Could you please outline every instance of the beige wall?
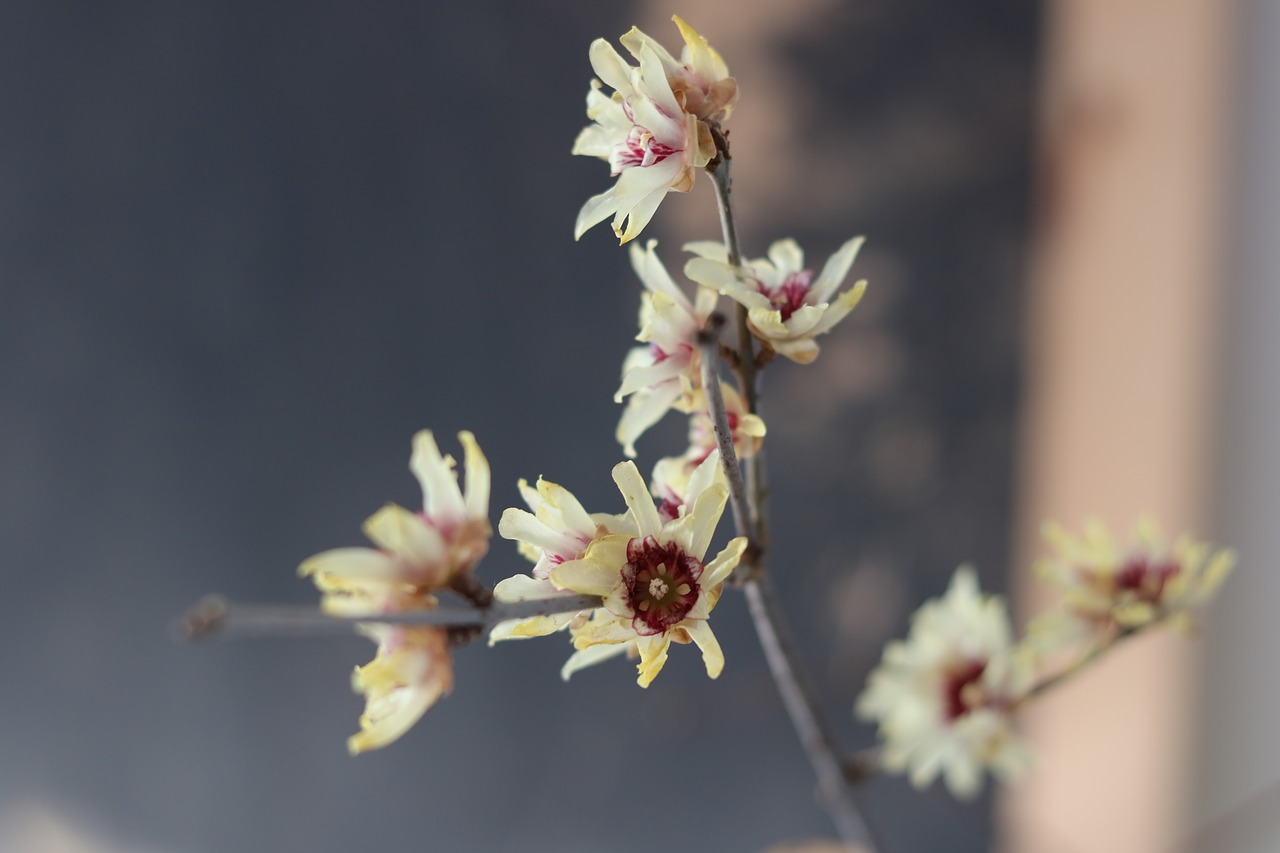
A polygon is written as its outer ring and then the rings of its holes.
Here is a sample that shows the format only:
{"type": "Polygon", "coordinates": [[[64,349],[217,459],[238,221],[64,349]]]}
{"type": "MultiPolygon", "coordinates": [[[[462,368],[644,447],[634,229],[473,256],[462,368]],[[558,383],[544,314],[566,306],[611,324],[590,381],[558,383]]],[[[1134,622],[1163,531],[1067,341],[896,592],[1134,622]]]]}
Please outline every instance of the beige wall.
{"type": "MultiPolygon", "coordinates": [[[[1228,119],[1230,4],[1160,0],[1058,0],[1046,9],[1037,252],[1028,322],[1028,374],[1016,558],[1024,615],[1038,600],[1024,570],[1041,551],[1038,528],[1045,517],[1076,527],[1089,515],[1125,531],[1141,513],[1154,513],[1168,528],[1206,530],[1209,518],[1208,476],[1216,362],[1215,331],[1224,276],[1221,261],[1225,123],[1228,119]]],[[[1039,853],[1062,851],[1164,853],[1177,850],[1188,829],[1196,644],[1165,634],[1138,639],[1036,707],[1028,716],[1026,729],[1034,741],[1039,771],[1005,798],[1006,850],[1039,853]]]]}

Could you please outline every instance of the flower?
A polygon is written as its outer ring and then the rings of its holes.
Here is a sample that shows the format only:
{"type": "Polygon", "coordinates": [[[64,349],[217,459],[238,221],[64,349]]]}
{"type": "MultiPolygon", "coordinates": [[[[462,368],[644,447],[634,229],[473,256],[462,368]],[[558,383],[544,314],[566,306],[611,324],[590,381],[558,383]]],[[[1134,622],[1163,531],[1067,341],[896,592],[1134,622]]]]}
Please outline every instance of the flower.
{"type": "Polygon", "coordinates": [[[647,290],[642,295],[639,332],[635,339],[648,345],[633,348],[624,360],[622,382],[615,395],[615,403],[630,397],[616,429],[616,437],[628,457],[636,457],[635,441],[670,410],[691,411],[696,403],[695,394],[701,387],[701,359],[696,337],[715,308],[718,296],[714,290],[699,288],[693,302],[674,281],[655,252],[656,241],[650,240],[643,250],[634,243],[630,250],[631,264],[647,290]]]}
{"type": "Polygon", "coordinates": [[[718,449],[714,449],[699,460],[691,459],[689,455],[663,458],[655,464],[650,482],[651,493],[657,502],[658,515],[664,524],[677,519],[688,513],[700,495],[714,484],[727,484],[718,449]]]}
{"type": "Polygon", "coordinates": [[[572,629],[576,654],[566,665],[565,677],[577,669],[634,649],[640,658],[638,684],[648,686],[664,665],[672,642],[698,644],[709,676],[715,679],[723,669],[724,656],[707,620],[722,591],[724,581],[737,564],[746,546],[746,537],[732,539],[714,559],[704,564],[703,558],[729,495],[726,486],[714,482],[698,495],[691,508],[677,519],[663,523],[635,463],[628,461],[615,466],[612,475],[627,504],[634,533],[609,534],[595,538],[578,559],[566,561],[551,569],[551,580],[558,589],[603,597],[603,607],[593,611],[586,623],[572,629]]]}
{"type": "Polygon", "coordinates": [[[580,133],[571,152],[607,160],[617,181],[612,188],[586,201],[575,224],[575,239],[612,214],[612,228],[623,244],[637,237],[668,192],[686,192],[693,186],[696,170],[705,167],[717,153],[710,125],[728,117],[736,100],[736,85],[718,54],[688,25],[676,18],[687,45],[681,63],[635,27],[620,40],[639,66],[629,65],[605,39],[598,39],[590,45],[590,61],[599,80],[593,80],[587,98],[587,116],[594,122],[580,133]],[[611,98],[600,91],[601,81],[615,91],[611,98]]]}
{"type": "MultiPolygon", "coordinates": [[[[430,609],[437,605],[432,592],[449,585],[459,576],[470,571],[487,551],[490,528],[487,516],[490,485],[489,464],[470,432],[458,433],[464,449],[467,473],[465,494],[459,489],[454,458],[441,455],[431,431],[421,431],[414,436],[410,467],[423,491],[423,510],[416,514],[396,504],[387,504],[364,523],[364,531],[378,548],[338,548],[315,555],[300,564],[299,574],[311,577],[324,595],[322,606],[329,613],[350,616],[370,616],[430,609]]],[[[354,672],[353,687],[366,696],[366,710],[360,719],[361,731],[347,741],[352,754],[388,745],[409,729],[436,700],[452,688],[452,673],[446,633],[442,628],[369,623],[359,628],[379,645],[374,660],[354,672]]]]}
{"type": "Polygon", "coordinates": [[[408,731],[435,702],[453,688],[453,677],[447,634],[442,628],[372,624],[359,626],[359,630],[378,644],[377,653],[371,662],[355,669],[352,679],[353,690],[366,696],[366,707],[359,719],[360,731],[348,739],[348,749],[353,755],[387,746],[408,731]]]}
{"type": "Polygon", "coordinates": [[[859,236],[847,242],[829,259],[815,281],[812,269],[805,269],[803,252],[793,239],[778,240],[769,247],[768,258],[746,261],[740,271],[729,265],[724,244],[709,242],[690,243],[684,247],[698,256],[686,264],[685,273],[689,278],[728,296],[747,308],[750,327],[755,335],[772,349],[798,363],[811,363],[820,350],[814,338],[830,330],[856,306],[864,294],[868,282],[861,280],[831,300],[846,276],[864,240],[859,236]]]}
{"type": "Polygon", "coordinates": [[[882,765],[893,773],[909,772],[912,785],[923,789],[941,773],[955,796],[970,797],[979,792],[983,767],[1004,778],[1018,772],[1028,761],[1027,749],[1013,729],[1010,713],[1032,688],[1033,672],[1030,652],[1013,645],[1008,614],[1001,598],[981,594],[971,567],[961,567],[955,574],[944,598],[926,601],[913,616],[908,640],[890,643],[855,707],[860,718],[878,721],[880,738],[884,741],[882,765]]]}
{"type": "Polygon", "coordinates": [[[1047,523],[1042,532],[1055,554],[1037,563],[1036,572],[1063,592],[1060,604],[1036,619],[1030,627],[1032,638],[1043,647],[1059,648],[1084,640],[1095,640],[1112,630],[1133,631],[1168,617],[1187,625],[1190,610],[1210,600],[1236,562],[1234,552],[1224,549],[1215,550],[1185,532],[1170,543],[1154,520],[1145,519],[1137,524],[1134,547],[1120,547],[1098,520],[1087,522],[1080,537],[1071,536],[1060,524],[1047,523]]]}
{"type": "MultiPolygon", "coordinates": [[[[748,411],[744,400],[735,387],[721,380],[720,386],[730,432],[732,436],[736,455],[741,459],[751,458],[759,451],[766,433],[766,426],[759,416],[748,411]]],[[[699,462],[718,446],[713,422],[706,399],[705,389],[701,389],[695,398],[689,425],[689,456],[699,462]]]]}
{"type": "MultiPolygon", "coordinates": [[[[499,522],[499,534],[504,538],[518,542],[520,553],[535,563],[531,576],[518,575],[499,581],[494,590],[495,599],[503,603],[571,596],[575,593],[560,590],[549,580],[552,568],[567,561],[580,558],[595,538],[616,533],[634,533],[634,526],[628,516],[618,516],[600,513],[588,514],[574,495],[562,486],[540,478],[535,489],[520,479],[519,489],[531,512],[517,508],[506,508],[499,522]]],[[[502,640],[543,636],[568,627],[575,621],[584,621],[589,612],[567,612],[499,623],[490,631],[490,645],[502,640]]]]}

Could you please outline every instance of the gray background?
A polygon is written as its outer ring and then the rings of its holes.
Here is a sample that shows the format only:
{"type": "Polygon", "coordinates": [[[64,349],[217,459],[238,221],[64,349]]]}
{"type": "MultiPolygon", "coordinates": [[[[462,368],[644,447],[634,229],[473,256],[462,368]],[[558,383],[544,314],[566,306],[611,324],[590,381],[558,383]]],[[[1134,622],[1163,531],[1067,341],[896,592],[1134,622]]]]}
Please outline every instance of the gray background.
{"type": "MultiPolygon", "coordinates": [[[[494,516],[517,501],[515,479],[547,474],[596,509],[620,508],[608,471],[618,459],[611,394],[634,326],[637,285],[605,226],[574,245],[570,227],[581,201],[608,185],[605,165],[567,154],[583,119],[590,39],[624,33],[635,11],[620,3],[458,3],[8,3],[0,7],[0,539],[5,592],[0,609],[0,815],[38,807],[72,817],[125,849],[202,853],[256,850],[641,851],[661,840],[682,849],[745,850],[831,832],[736,595],[726,596],[713,621],[729,660],[719,682],[706,681],[695,652],[678,648],[657,684],[642,692],[624,663],[557,679],[568,645],[557,639],[457,653],[457,690],[394,748],[352,760],[343,749],[360,707],[346,679],[373,651],[364,639],[286,640],[184,647],[167,640],[167,620],[213,589],[240,600],[313,602],[316,594],[293,574],[298,561],[323,548],[360,543],[359,522],[388,499],[411,504],[417,492],[406,466],[413,431],[473,429],[494,466],[494,516]]],[[[1036,4],[995,0],[959,5],[883,0],[825,7],[772,46],[771,56],[806,85],[795,147],[772,154],[793,170],[815,155],[806,145],[848,153],[823,206],[742,210],[748,255],[780,236],[795,235],[817,264],[854,232],[870,237],[855,274],[871,278],[871,294],[808,370],[783,363],[765,375],[773,481],[774,569],[831,713],[851,749],[873,743],[848,710],[885,636],[902,634],[911,604],[941,591],[958,562],[975,559],[987,586],[1002,583],[1007,537],[1021,263],[1026,230],[1036,4]]],[[[879,778],[863,791],[877,825],[896,849],[986,850],[989,811],[879,778]]],[[[676,419],[640,442],[642,469],[684,445],[676,419]]],[[[490,583],[527,566],[498,539],[480,575],[490,583]]],[[[651,228],[661,237],[669,208],[702,205],[703,237],[715,234],[709,196],[671,197],[651,228]]],[[[753,80],[739,72],[746,114],[753,80]]],[[[716,21],[692,21],[715,42],[716,21]]],[[[677,267],[673,234],[663,257],[677,267]]],[[[672,45],[674,28],[650,31],[672,45]]]]}

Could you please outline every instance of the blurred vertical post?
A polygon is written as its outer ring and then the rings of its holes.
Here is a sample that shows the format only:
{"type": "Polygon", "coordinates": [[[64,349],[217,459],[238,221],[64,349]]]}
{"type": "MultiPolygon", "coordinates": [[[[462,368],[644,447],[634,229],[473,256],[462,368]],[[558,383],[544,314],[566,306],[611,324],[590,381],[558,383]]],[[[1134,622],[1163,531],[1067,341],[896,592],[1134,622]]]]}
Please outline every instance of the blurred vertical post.
{"type": "MultiPolygon", "coordinates": [[[[1042,518],[1055,518],[1075,529],[1092,514],[1123,535],[1142,512],[1154,513],[1171,532],[1189,526],[1208,533],[1211,428],[1215,397],[1215,320],[1223,284],[1220,211],[1230,87],[1229,54],[1233,4],[1158,0],[1058,0],[1046,5],[1040,133],[1041,158],[1035,247],[1026,341],[1028,361],[1015,567],[1024,617],[1040,601],[1026,570],[1043,549],[1038,534],[1042,518]]],[[[1170,853],[1189,829],[1196,646],[1160,631],[1124,648],[1032,709],[1026,724],[1037,753],[1037,770],[1002,803],[1005,851],[1105,851],[1170,853]]]]}
{"type": "Polygon", "coordinates": [[[1230,853],[1280,850],[1280,742],[1275,733],[1280,687],[1273,656],[1280,647],[1280,575],[1275,566],[1280,549],[1280,355],[1280,241],[1277,233],[1280,217],[1280,35],[1280,5],[1272,0],[1240,2],[1240,141],[1234,148],[1234,185],[1238,190],[1231,212],[1232,275],[1227,320],[1232,333],[1225,341],[1217,499],[1214,512],[1222,538],[1240,550],[1242,565],[1220,596],[1218,617],[1207,627],[1204,677],[1198,703],[1202,713],[1196,779],[1196,850],[1230,853]]]}

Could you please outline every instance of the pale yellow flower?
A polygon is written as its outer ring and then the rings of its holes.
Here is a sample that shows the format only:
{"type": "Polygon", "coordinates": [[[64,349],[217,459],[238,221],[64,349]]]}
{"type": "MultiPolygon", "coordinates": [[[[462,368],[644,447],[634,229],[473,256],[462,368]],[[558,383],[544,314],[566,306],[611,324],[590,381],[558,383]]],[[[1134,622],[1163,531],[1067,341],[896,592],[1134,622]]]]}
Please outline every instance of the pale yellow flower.
{"type": "MultiPolygon", "coordinates": [[[[416,513],[390,503],[365,521],[364,531],[378,548],[341,548],[322,552],[301,563],[299,574],[311,577],[324,595],[322,606],[330,613],[357,617],[429,609],[437,606],[433,592],[447,586],[460,574],[469,572],[487,551],[490,526],[487,518],[490,482],[488,463],[471,433],[458,434],[465,453],[467,476],[465,494],[459,487],[453,458],[441,455],[430,430],[415,434],[410,466],[423,491],[423,511],[416,513]]],[[[400,737],[438,698],[452,688],[452,669],[443,628],[368,624],[360,629],[379,644],[374,661],[357,669],[352,684],[366,696],[366,710],[360,720],[361,732],[348,741],[353,753],[381,747],[400,737]]]]}
{"type": "Polygon", "coordinates": [[[639,657],[639,685],[648,686],[664,665],[672,642],[698,644],[709,676],[717,678],[724,665],[723,653],[707,621],[723,589],[724,582],[738,562],[746,545],[745,536],[732,540],[711,562],[702,561],[728,497],[727,487],[715,482],[706,488],[682,517],[664,524],[636,466],[628,461],[614,467],[613,477],[626,502],[635,533],[610,534],[593,539],[580,558],[552,567],[551,580],[558,588],[580,594],[602,596],[605,606],[594,611],[585,624],[571,628],[577,653],[566,665],[566,676],[577,669],[634,649],[639,657]]]}
{"type": "Polygon", "coordinates": [[[677,19],[686,42],[686,61],[680,62],[634,27],[621,41],[639,64],[630,66],[605,39],[597,39],[590,47],[590,61],[599,80],[593,80],[587,99],[587,115],[594,123],[583,130],[575,141],[573,153],[607,160],[617,181],[612,188],[588,200],[581,210],[575,226],[575,240],[592,226],[612,216],[612,228],[622,244],[638,236],[668,192],[687,192],[693,185],[697,170],[705,167],[716,154],[714,140],[708,122],[726,118],[736,98],[736,85],[728,76],[722,60],[696,32],[677,19]],[[600,92],[601,81],[615,91],[611,97],[600,92]]]}
{"type": "Polygon", "coordinates": [[[1119,545],[1099,521],[1089,521],[1078,538],[1056,523],[1046,523],[1043,533],[1055,554],[1037,563],[1035,571],[1062,592],[1060,605],[1037,618],[1030,627],[1033,640],[1043,648],[1060,648],[1080,642],[1097,640],[1114,630],[1134,630],[1167,618],[1186,625],[1192,610],[1210,600],[1234,565],[1236,556],[1231,550],[1216,550],[1185,532],[1170,543],[1154,521],[1146,519],[1138,523],[1133,544],[1119,545]]]}
{"type": "Polygon", "coordinates": [[[810,363],[818,356],[819,348],[814,339],[830,330],[856,306],[865,292],[867,282],[862,279],[841,294],[835,293],[845,279],[863,242],[860,236],[847,242],[829,259],[815,280],[812,269],[805,269],[803,252],[793,239],[775,241],[769,248],[768,257],[744,262],[740,271],[729,265],[724,244],[698,241],[684,247],[698,256],[686,264],[685,273],[690,279],[727,295],[748,309],[749,324],[756,337],[778,353],[798,363],[810,363]]]}
{"type": "MultiPolygon", "coordinates": [[[[576,595],[559,589],[550,580],[551,569],[565,561],[578,559],[595,538],[616,533],[635,533],[634,525],[627,515],[589,514],[573,494],[561,486],[541,478],[534,489],[523,480],[519,482],[520,492],[531,512],[517,508],[506,509],[499,523],[499,535],[517,542],[521,554],[535,563],[531,576],[518,575],[501,580],[494,589],[495,600],[507,603],[530,600],[542,600],[576,595]]],[[[490,645],[502,640],[543,636],[585,621],[590,611],[551,614],[503,622],[491,629],[489,640],[490,645]]]]}
{"type": "Polygon", "coordinates": [[[698,288],[692,301],[674,281],[655,252],[656,241],[651,241],[642,249],[634,243],[630,249],[630,259],[634,270],[646,289],[642,296],[639,332],[635,339],[646,345],[631,349],[624,361],[621,384],[615,395],[615,402],[628,401],[616,429],[616,437],[628,457],[636,457],[635,441],[672,409],[689,413],[697,403],[696,394],[701,388],[701,359],[697,337],[715,307],[719,294],[707,288],[698,288]]]}
{"type": "Polygon", "coordinates": [[[941,774],[954,796],[969,797],[980,791],[984,767],[1002,778],[1016,774],[1028,762],[1027,748],[1015,732],[1010,715],[1014,707],[1033,687],[1033,663],[1029,652],[1014,645],[1007,611],[1001,598],[981,594],[973,570],[962,566],[955,574],[944,598],[927,601],[914,614],[908,639],[887,644],[880,665],[873,671],[856,707],[859,717],[879,722],[879,736],[883,743],[882,766],[891,773],[909,772],[912,785],[923,789],[941,774]]]}

